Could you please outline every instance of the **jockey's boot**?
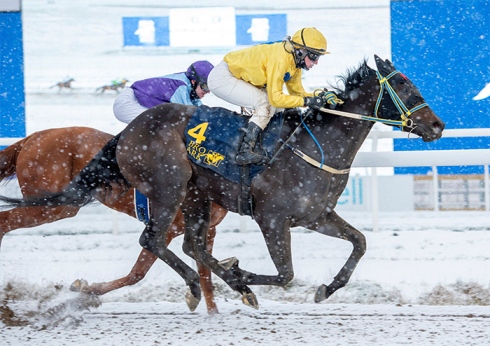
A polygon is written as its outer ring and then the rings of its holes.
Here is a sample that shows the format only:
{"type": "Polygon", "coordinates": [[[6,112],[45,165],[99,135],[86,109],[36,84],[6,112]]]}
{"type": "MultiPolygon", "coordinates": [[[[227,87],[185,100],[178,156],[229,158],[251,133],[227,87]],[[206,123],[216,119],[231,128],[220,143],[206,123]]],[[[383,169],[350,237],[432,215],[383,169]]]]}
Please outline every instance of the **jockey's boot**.
{"type": "Polygon", "coordinates": [[[252,122],[249,122],[246,129],[240,129],[245,132],[239,151],[236,157],[236,162],[238,165],[259,164],[265,164],[268,160],[267,154],[264,149],[257,147],[258,151],[254,151],[255,146],[257,142],[258,137],[262,130],[258,125],[252,122]]]}

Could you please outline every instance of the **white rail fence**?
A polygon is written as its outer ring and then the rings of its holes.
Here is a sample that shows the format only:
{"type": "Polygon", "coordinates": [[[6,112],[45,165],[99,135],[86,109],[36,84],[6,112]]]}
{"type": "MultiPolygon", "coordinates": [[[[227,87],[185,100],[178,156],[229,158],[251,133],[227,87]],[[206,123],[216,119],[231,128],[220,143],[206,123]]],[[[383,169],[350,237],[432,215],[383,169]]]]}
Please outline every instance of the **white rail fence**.
{"type": "MultiPolygon", "coordinates": [[[[373,230],[378,231],[378,217],[379,213],[378,202],[378,179],[377,168],[384,167],[405,167],[428,166],[432,167],[433,175],[434,199],[434,210],[438,211],[439,200],[438,181],[437,166],[452,166],[475,165],[484,166],[484,174],[485,208],[487,212],[490,210],[490,181],[489,176],[490,154],[490,149],[448,150],[412,151],[390,151],[382,152],[378,151],[378,142],[380,139],[393,138],[407,138],[408,134],[398,131],[371,131],[368,138],[372,143],[370,152],[359,152],[356,157],[353,163],[353,167],[358,167],[371,168],[371,200],[373,219],[373,230]]],[[[474,129],[461,129],[445,130],[443,134],[443,138],[488,137],[490,137],[490,128],[478,128],[474,129]]],[[[8,146],[23,138],[0,138],[0,146],[8,146]]],[[[410,135],[412,138],[417,136],[410,135]]]]}
{"type": "MultiPolygon", "coordinates": [[[[372,131],[368,137],[372,141],[371,152],[359,152],[356,157],[353,163],[353,167],[371,167],[371,189],[372,193],[371,197],[373,221],[373,231],[379,230],[378,219],[379,213],[377,167],[405,167],[428,166],[432,167],[433,177],[434,199],[434,211],[438,212],[439,208],[438,195],[439,197],[437,166],[446,166],[481,165],[484,167],[485,211],[490,211],[490,183],[489,176],[490,154],[490,149],[446,150],[414,151],[400,151],[378,152],[378,140],[385,138],[407,138],[407,134],[399,131],[372,131]]],[[[490,128],[478,128],[474,129],[464,129],[444,130],[442,138],[448,138],[483,137],[490,137],[490,128]]]]}

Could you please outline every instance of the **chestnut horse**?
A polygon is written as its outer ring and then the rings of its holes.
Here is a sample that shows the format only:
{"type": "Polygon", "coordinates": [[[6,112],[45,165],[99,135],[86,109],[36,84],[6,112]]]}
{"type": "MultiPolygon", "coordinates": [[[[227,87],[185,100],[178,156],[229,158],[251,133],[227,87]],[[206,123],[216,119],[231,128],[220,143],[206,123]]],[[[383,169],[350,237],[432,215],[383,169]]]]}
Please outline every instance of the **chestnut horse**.
{"type": "MultiPolygon", "coordinates": [[[[342,78],[345,88],[336,90],[344,104],[336,109],[335,116],[330,109],[308,110],[305,114],[299,109],[288,109],[283,113],[284,123],[280,136],[282,149],[277,148],[274,158],[263,172],[255,176],[251,182],[251,194],[255,203],[253,214],[260,228],[277,271],[277,275],[265,275],[249,272],[239,267],[236,259],[219,261],[207,251],[206,236],[210,219],[211,204],[215,203],[232,212],[239,212],[238,198],[241,194],[241,185],[224,177],[190,159],[187,151],[196,148],[199,153],[208,153],[206,145],[217,141],[219,137],[212,137],[216,125],[200,118],[188,128],[189,121],[197,119],[192,115],[213,114],[213,109],[168,103],[157,106],[142,113],[108,143],[66,188],[61,192],[36,198],[18,199],[0,196],[0,200],[10,206],[55,205],[84,205],[90,202],[101,188],[109,192],[112,185],[123,186],[129,183],[148,196],[153,213],[147,226],[140,238],[140,244],[149,250],[170,266],[183,278],[189,289],[186,297],[189,308],[194,309],[201,297],[198,274],[166,246],[165,239],[171,225],[180,209],[185,217],[184,253],[207,266],[233,289],[240,294],[245,304],[258,308],[258,301],[248,285],[265,285],[286,286],[294,277],[291,248],[291,227],[302,227],[329,236],[349,241],[352,245],[352,252],[331,283],[319,285],[313,301],[321,302],[346,285],[367,248],[365,236],[337,214],[334,209],[348,181],[349,170],[359,149],[376,121],[400,127],[402,131],[416,134],[427,142],[440,139],[445,125],[427,104],[414,84],[388,61],[375,56],[377,70],[372,69],[365,61],[342,78]],[[186,143],[186,134],[196,138],[194,143],[186,143]]],[[[228,114],[219,119],[221,124],[230,124],[241,116],[234,114],[228,114]]],[[[221,160],[233,160],[234,155],[224,149],[221,160]]],[[[199,161],[206,164],[207,157],[199,161]]]]}
{"type": "MultiPolygon", "coordinates": [[[[56,192],[61,191],[74,177],[113,136],[107,133],[92,128],[82,127],[69,127],[65,128],[50,129],[34,133],[27,137],[0,151],[0,181],[16,175],[19,183],[22,195],[26,197],[33,196],[45,191],[56,192]]],[[[4,234],[17,229],[33,227],[67,218],[76,216],[80,207],[45,207],[16,208],[0,212],[0,245],[4,234]]],[[[142,280],[155,261],[157,257],[147,250],[143,249],[130,272],[127,276],[113,281],[86,285],[84,280],[77,280],[73,288],[79,287],[83,292],[97,295],[101,295],[124,286],[133,285],[142,280]]],[[[103,204],[113,209],[136,218],[134,202],[134,188],[119,196],[107,197],[103,194],[98,194],[96,198],[103,204]]],[[[208,268],[198,264],[198,268],[201,278],[200,283],[204,292],[205,299],[209,313],[218,313],[217,307],[214,301],[211,278],[211,274],[208,268]]],[[[226,210],[217,206],[213,210],[212,219],[208,239],[210,252],[212,249],[217,226],[226,215],[226,210]]],[[[181,213],[178,213],[166,238],[167,245],[174,238],[183,233],[184,229],[184,219],[181,213]]]]}

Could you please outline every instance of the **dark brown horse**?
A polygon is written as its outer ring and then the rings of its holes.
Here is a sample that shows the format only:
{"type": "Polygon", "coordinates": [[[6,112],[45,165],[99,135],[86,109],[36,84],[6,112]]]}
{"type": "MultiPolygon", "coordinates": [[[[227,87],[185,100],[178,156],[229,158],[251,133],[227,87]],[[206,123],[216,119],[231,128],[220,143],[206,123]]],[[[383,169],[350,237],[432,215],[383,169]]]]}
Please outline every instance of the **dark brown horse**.
{"type": "Polygon", "coordinates": [[[101,94],[105,92],[107,90],[112,90],[117,92],[118,93],[119,93],[119,89],[124,89],[126,85],[129,81],[126,79],[122,79],[121,82],[117,82],[102,86],[97,88],[95,91],[97,94],[97,92],[101,94]]]}
{"type": "MultiPolygon", "coordinates": [[[[427,105],[417,88],[388,61],[375,56],[378,71],[371,69],[365,61],[343,78],[346,88],[337,91],[344,104],[337,109],[347,115],[362,117],[358,119],[328,114],[327,110],[302,112],[298,109],[286,110],[280,139],[289,143],[285,150],[278,150],[275,160],[251,182],[251,193],[255,202],[254,216],[262,232],[271,257],[277,270],[277,275],[259,275],[240,268],[237,260],[218,261],[206,248],[206,236],[210,218],[211,203],[216,203],[233,213],[238,211],[237,199],[240,194],[240,185],[224,178],[212,170],[194,164],[188,157],[185,141],[186,127],[197,107],[172,104],[159,105],[143,113],[126,127],[118,136],[114,137],[62,192],[39,198],[24,200],[2,197],[1,200],[12,205],[82,205],[91,201],[98,190],[107,189],[113,184],[121,186],[129,183],[149,197],[153,212],[149,224],[140,238],[140,244],[171,266],[185,281],[189,288],[187,300],[191,310],[200,301],[199,275],[168,248],[165,241],[170,226],[180,209],[184,213],[186,227],[183,252],[207,266],[233,289],[241,294],[243,302],[258,309],[257,300],[248,285],[270,285],[285,286],[294,276],[292,261],[290,227],[302,227],[351,242],[354,247],[346,262],[329,285],[321,285],[315,295],[315,302],[323,301],[348,282],[359,261],[366,251],[366,241],[364,235],[340,217],[334,210],[348,180],[348,171],[359,149],[373,126],[372,119],[383,121],[419,136],[426,142],[440,139],[445,125],[427,105]]],[[[207,123],[192,132],[202,142],[208,141],[207,123]]]]}
{"type": "MultiPolygon", "coordinates": [[[[41,192],[57,192],[63,189],[113,136],[107,133],[95,129],[83,127],[64,128],[52,129],[36,132],[27,137],[0,151],[0,182],[17,174],[22,195],[26,197],[37,195],[41,192]]],[[[35,227],[44,224],[76,216],[80,207],[44,207],[15,208],[7,211],[0,212],[0,245],[4,235],[9,232],[21,228],[35,227]]],[[[147,250],[143,249],[130,272],[127,276],[113,281],[86,285],[84,281],[80,280],[72,287],[77,287],[86,293],[101,295],[122,287],[135,284],[143,279],[155,261],[157,257],[147,250]]],[[[98,194],[95,198],[108,207],[131,216],[135,218],[134,190],[132,189],[117,197],[113,196],[109,198],[102,194],[98,194]]],[[[218,313],[213,295],[210,269],[198,264],[202,287],[209,313],[218,313]]],[[[216,232],[215,226],[221,222],[227,212],[222,207],[214,206],[208,239],[209,243],[208,251],[212,251],[213,243],[216,232]]],[[[184,232],[184,221],[182,213],[178,213],[166,238],[167,245],[173,239],[184,232]]]]}
{"type": "Polygon", "coordinates": [[[72,82],[75,81],[74,78],[68,78],[55,84],[50,87],[50,89],[56,87],[56,85],[59,89],[57,90],[60,91],[64,88],[69,89],[73,89],[71,85],[72,82]]]}

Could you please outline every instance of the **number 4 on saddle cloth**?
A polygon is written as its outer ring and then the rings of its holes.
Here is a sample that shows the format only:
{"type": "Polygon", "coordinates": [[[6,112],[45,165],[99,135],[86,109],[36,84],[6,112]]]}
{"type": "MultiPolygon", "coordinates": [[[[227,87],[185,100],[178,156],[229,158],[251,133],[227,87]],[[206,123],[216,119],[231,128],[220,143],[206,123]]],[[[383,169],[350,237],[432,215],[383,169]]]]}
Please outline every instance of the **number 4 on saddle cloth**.
{"type": "MultiPolygon", "coordinates": [[[[235,160],[241,141],[241,137],[245,134],[239,129],[247,126],[249,118],[232,111],[219,107],[202,106],[198,107],[190,119],[185,131],[187,152],[191,161],[198,165],[212,170],[229,180],[236,183],[241,183],[241,166],[237,165],[235,160]]],[[[262,133],[262,146],[271,158],[278,140],[284,121],[283,112],[274,115],[266,128],[262,133]]],[[[149,219],[149,208],[147,198],[137,190],[135,196],[136,213],[139,220],[147,223],[149,219]]],[[[249,186],[253,177],[265,170],[266,165],[251,165],[248,180],[244,183],[249,186]]]]}
{"type": "MultiPolygon", "coordinates": [[[[232,111],[218,107],[199,106],[190,119],[185,131],[187,153],[191,161],[200,166],[211,169],[225,178],[233,182],[240,183],[241,179],[241,166],[237,165],[235,159],[244,133],[239,128],[246,128],[249,118],[232,111]]],[[[282,112],[274,115],[266,128],[262,133],[262,146],[267,152],[269,157],[271,157],[279,137],[284,120],[282,112]]],[[[253,177],[265,170],[266,165],[251,165],[247,184],[249,184],[253,177]]]]}

